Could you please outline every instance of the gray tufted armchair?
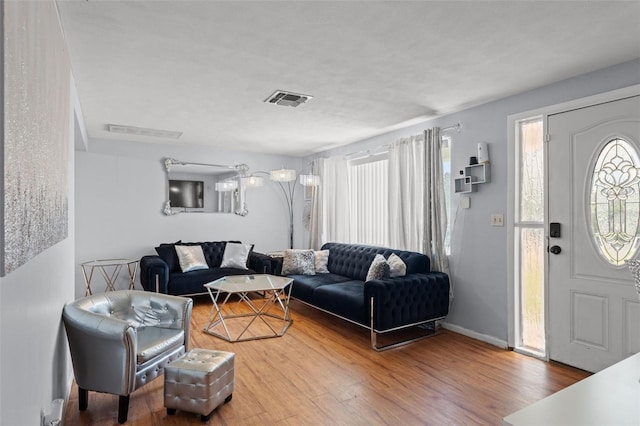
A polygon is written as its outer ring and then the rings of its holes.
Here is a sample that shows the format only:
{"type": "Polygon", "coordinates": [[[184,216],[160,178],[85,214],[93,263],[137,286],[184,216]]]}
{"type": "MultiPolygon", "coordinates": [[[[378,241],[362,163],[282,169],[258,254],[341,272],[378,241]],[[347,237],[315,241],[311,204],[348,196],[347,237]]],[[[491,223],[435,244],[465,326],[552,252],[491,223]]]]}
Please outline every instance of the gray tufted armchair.
{"type": "Polygon", "coordinates": [[[187,298],[134,290],[120,290],[92,295],[66,304],[63,311],[63,318],[70,349],[75,378],[78,387],[80,412],[88,408],[88,390],[119,395],[118,421],[123,424],[127,419],[130,394],[163,373],[165,366],[188,350],[192,300],[187,298]]]}

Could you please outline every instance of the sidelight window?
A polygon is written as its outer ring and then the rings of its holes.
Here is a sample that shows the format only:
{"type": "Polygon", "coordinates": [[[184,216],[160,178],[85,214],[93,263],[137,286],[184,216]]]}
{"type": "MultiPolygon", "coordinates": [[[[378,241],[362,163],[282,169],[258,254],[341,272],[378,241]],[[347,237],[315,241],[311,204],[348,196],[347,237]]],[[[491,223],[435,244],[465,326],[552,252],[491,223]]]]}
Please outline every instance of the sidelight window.
{"type": "Polygon", "coordinates": [[[514,245],[516,251],[514,259],[517,300],[516,311],[518,326],[516,348],[524,352],[539,355],[545,354],[545,327],[544,258],[545,254],[544,211],[544,162],[543,121],[540,116],[516,122],[517,165],[515,207],[516,212],[514,226],[516,231],[514,245]]]}

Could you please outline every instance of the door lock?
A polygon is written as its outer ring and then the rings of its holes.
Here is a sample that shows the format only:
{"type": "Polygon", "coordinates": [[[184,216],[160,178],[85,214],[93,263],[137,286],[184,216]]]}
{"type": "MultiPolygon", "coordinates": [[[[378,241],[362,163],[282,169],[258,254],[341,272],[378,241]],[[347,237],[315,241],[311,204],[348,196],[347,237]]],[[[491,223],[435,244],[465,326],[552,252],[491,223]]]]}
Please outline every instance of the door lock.
{"type": "Polygon", "coordinates": [[[555,255],[561,253],[561,247],[556,245],[554,245],[548,249],[549,252],[555,255]]]}

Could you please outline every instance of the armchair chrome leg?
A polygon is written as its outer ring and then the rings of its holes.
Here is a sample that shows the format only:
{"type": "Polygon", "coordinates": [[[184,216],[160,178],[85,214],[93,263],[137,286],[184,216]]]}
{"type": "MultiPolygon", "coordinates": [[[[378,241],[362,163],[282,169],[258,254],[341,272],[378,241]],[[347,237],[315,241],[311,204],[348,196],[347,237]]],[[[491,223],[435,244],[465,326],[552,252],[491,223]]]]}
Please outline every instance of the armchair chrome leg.
{"type": "Polygon", "coordinates": [[[78,387],[79,412],[80,411],[84,411],[87,409],[88,405],[88,391],[89,390],[78,387]]]}
{"type": "Polygon", "coordinates": [[[128,410],[130,395],[122,396],[121,394],[119,397],[118,420],[119,423],[121,424],[126,422],[128,417],[128,410]]]}

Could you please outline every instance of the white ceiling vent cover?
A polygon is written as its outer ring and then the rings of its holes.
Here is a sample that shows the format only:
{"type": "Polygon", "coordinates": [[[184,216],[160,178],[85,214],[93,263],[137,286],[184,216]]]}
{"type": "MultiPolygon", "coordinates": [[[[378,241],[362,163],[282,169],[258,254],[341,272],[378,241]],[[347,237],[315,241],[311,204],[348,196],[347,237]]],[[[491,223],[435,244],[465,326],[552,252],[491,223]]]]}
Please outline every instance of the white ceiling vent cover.
{"type": "Polygon", "coordinates": [[[133,135],[140,136],[144,136],[160,138],[167,138],[176,139],[181,138],[182,132],[156,129],[135,127],[131,126],[111,124],[107,124],[107,129],[109,132],[116,133],[133,135]]]}
{"type": "Polygon", "coordinates": [[[296,107],[304,103],[308,100],[313,98],[313,96],[294,93],[280,90],[277,90],[267,98],[264,102],[283,106],[287,106],[296,107]]]}

